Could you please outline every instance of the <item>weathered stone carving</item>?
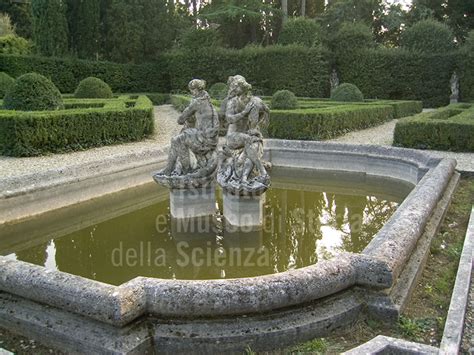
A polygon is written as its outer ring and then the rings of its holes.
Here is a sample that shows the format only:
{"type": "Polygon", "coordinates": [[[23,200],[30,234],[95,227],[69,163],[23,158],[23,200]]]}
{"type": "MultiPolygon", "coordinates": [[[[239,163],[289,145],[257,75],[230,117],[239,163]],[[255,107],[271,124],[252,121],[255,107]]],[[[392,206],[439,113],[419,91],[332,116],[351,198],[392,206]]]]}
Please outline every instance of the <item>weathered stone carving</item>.
{"type": "Polygon", "coordinates": [[[192,79],[188,86],[193,98],[191,102],[178,119],[178,123],[184,126],[180,134],[172,139],[168,159],[167,166],[153,176],[154,180],[158,183],[173,189],[197,188],[209,185],[214,180],[218,162],[217,147],[218,139],[219,121],[218,114],[211,102],[210,97],[205,90],[206,81],[197,79],[192,79]]]}
{"type": "Polygon", "coordinates": [[[217,177],[218,182],[225,192],[237,195],[259,195],[266,191],[270,185],[270,177],[267,171],[268,165],[262,160],[263,152],[263,138],[260,128],[268,124],[269,116],[269,108],[261,99],[251,95],[251,86],[243,76],[238,75],[228,78],[228,95],[221,107],[222,112],[228,124],[226,141],[220,152],[220,162],[217,177]]]}
{"type": "Polygon", "coordinates": [[[459,99],[459,78],[456,72],[457,71],[454,71],[450,80],[451,94],[450,99],[450,103],[457,103],[459,99]]]}
{"type": "Polygon", "coordinates": [[[330,86],[331,92],[336,88],[339,86],[339,79],[338,74],[336,70],[337,69],[333,69],[331,74],[330,77],[330,86]]]}

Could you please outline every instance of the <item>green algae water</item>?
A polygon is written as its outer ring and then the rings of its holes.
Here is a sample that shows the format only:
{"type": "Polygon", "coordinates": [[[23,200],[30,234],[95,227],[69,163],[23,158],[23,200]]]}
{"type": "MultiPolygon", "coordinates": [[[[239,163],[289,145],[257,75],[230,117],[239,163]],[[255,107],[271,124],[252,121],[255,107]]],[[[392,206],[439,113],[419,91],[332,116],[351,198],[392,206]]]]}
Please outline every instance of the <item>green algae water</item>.
{"type": "Polygon", "coordinates": [[[218,191],[215,216],[183,221],[171,220],[169,212],[168,191],[153,183],[56,211],[17,224],[0,226],[0,253],[10,258],[27,262],[115,285],[121,284],[138,276],[190,280],[249,277],[277,273],[314,264],[344,251],[361,252],[396,209],[413,187],[407,183],[356,173],[315,172],[311,170],[275,169],[272,173],[272,187],[266,192],[264,202],[264,225],[259,229],[238,229],[227,225],[222,215],[222,200],[218,191]]]}

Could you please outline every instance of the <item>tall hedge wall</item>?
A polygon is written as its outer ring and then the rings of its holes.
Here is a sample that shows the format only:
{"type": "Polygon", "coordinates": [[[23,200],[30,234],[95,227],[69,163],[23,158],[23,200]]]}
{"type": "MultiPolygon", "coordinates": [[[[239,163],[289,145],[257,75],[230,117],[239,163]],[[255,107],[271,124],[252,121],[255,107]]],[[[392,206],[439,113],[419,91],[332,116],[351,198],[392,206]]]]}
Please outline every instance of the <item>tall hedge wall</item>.
{"type": "Polygon", "coordinates": [[[168,92],[169,88],[168,83],[163,77],[165,68],[161,63],[140,65],[118,64],[117,63],[46,57],[7,55],[0,55],[0,70],[5,72],[12,76],[16,77],[29,72],[36,72],[50,78],[56,85],[62,93],[73,93],[81,79],[91,76],[97,77],[109,84],[114,92],[168,92]]]}
{"type": "Polygon", "coordinates": [[[459,61],[458,65],[460,69],[459,71],[460,77],[460,92],[462,101],[474,101],[474,52],[461,51],[459,57],[459,61]]]}
{"type": "MultiPolygon", "coordinates": [[[[464,59],[460,52],[455,52],[429,55],[400,49],[367,49],[349,53],[338,60],[338,67],[341,81],[353,83],[358,86],[366,98],[378,98],[398,100],[422,100],[425,107],[436,107],[449,104],[450,90],[450,79],[454,69],[469,82],[474,81],[474,60],[468,61],[464,59]],[[461,62],[466,62],[463,66],[461,62]]],[[[469,97],[474,98],[474,91],[471,83],[464,88],[469,97]]]]}
{"type": "Polygon", "coordinates": [[[172,90],[183,90],[191,78],[203,78],[210,84],[218,82],[225,82],[229,76],[239,74],[244,76],[254,87],[257,94],[271,95],[278,90],[286,89],[292,91],[298,96],[321,97],[327,97],[329,93],[329,74],[330,70],[326,53],[316,48],[309,48],[298,46],[274,46],[265,48],[249,47],[239,50],[219,48],[208,48],[198,51],[174,51],[163,55],[168,67],[169,80],[172,90]]]}
{"type": "MultiPolygon", "coordinates": [[[[329,97],[330,53],[316,48],[308,48],[297,46],[272,46],[267,48],[249,47],[239,50],[215,48],[189,52],[182,50],[169,52],[158,58],[154,64],[133,65],[81,60],[9,55],[0,55],[0,70],[16,77],[27,72],[34,71],[51,78],[63,93],[69,93],[74,91],[79,81],[89,76],[95,76],[107,82],[115,92],[157,92],[186,91],[189,80],[199,77],[208,81],[209,86],[214,83],[225,81],[229,75],[242,74],[255,86],[254,92],[259,95],[271,95],[278,90],[287,89],[302,97],[329,97]]],[[[466,101],[474,101],[474,53],[460,51],[430,55],[412,52],[400,49],[368,49],[351,53],[347,52],[345,56],[336,60],[341,81],[357,84],[366,98],[375,99],[410,100],[423,100],[424,107],[435,107],[449,104],[450,88],[449,82],[453,71],[457,70],[461,80],[461,100],[466,101]]]]}

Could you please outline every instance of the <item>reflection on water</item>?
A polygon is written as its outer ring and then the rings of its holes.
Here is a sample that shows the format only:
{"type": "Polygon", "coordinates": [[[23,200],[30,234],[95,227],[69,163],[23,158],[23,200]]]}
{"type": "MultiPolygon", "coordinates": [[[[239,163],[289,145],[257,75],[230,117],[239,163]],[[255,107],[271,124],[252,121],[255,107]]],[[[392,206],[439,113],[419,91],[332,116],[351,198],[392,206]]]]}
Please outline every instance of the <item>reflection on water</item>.
{"type": "MultiPolygon", "coordinates": [[[[277,178],[273,187],[266,192],[264,207],[264,224],[262,228],[251,230],[237,230],[226,225],[220,213],[215,216],[182,222],[172,221],[169,216],[169,200],[164,200],[63,235],[48,238],[50,231],[33,239],[42,242],[38,245],[30,242],[18,247],[8,257],[40,265],[108,283],[118,285],[137,276],[146,276],[173,279],[202,279],[247,277],[280,272],[310,265],[341,251],[360,252],[394,212],[403,197],[394,198],[361,193],[360,188],[356,191],[338,192],[334,189],[321,190],[307,187],[312,183],[305,178],[304,184],[280,184],[277,178]]],[[[218,199],[217,207],[222,211],[222,201],[218,199]]],[[[365,185],[367,190],[374,187],[365,185]]]]}

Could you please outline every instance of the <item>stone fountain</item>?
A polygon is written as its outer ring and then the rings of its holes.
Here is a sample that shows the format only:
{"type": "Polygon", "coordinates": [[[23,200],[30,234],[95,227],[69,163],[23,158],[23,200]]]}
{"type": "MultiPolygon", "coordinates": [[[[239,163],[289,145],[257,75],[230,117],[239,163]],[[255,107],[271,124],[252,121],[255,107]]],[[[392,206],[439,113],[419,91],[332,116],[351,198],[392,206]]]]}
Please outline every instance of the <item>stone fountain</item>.
{"type": "Polygon", "coordinates": [[[263,161],[263,138],[260,127],[267,125],[269,120],[269,109],[261,99],[251,94],[251,86],[242,75],[235,75],[228,78],[228,94],[222,104],[220,115],[225,118],[228,126],[225,143],[217,150],[219,123],[219,117],[205,89],[205,80],[193,79],[188,86],[194,98],[178,119],[178,123],[185,126],[179,135],[172,139],[167,165],[164,169],[154,175],[154,181],[170,188],[170,203],[171,215],[175,218],[191,218],[215,214],[215,187],[214,180],[217,173],[217,181],[223,191],[224,209],[224,216],[228,223],[235,226],[258,226],[262,224],[264,194],[270,185],[270,177],[267,171],[270,165],[263,161]]]}

